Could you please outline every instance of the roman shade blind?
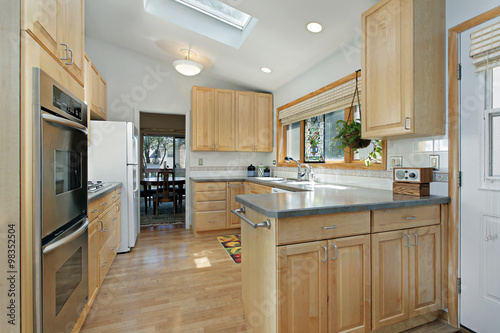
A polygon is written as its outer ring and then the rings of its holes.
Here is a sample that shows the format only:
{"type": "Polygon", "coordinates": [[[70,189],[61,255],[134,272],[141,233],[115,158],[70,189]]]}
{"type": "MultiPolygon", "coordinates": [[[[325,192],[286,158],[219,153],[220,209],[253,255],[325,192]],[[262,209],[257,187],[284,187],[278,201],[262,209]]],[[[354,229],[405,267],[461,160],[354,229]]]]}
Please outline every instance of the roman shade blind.
{"type": "Polygon", "coordinates": [[[476,67],[476,72],[486,71],[487,70],[500,65],[500,22],[492,25],[471,34],[471,44],[470,57],[473,58],[473,63],[476,67]]]}
{"type": "MultiPolygon", "coordinates": [[[[337,86],[315,95],[301,102],[280,110],[279,113],[279,118],[283,126],[286,125],[338,110],[344,109],[351,106],[357,82],[359,92],[361,95],[361,80],[359,75],[357,80],[353,79],[337,86]]],[[[358,105],[360,99],[356,98],[354,100],[354,105],[358,105]]]]}

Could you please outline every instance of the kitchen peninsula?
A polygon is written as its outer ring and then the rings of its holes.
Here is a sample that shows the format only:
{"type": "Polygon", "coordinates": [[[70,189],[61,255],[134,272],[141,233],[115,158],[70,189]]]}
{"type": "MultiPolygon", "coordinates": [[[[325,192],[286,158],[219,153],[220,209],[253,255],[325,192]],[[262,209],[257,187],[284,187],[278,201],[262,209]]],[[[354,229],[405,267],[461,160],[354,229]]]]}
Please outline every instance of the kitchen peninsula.
{"type": "Polygon", "coordinates": [[[394,194],[390,191],[318,183],[288,186],[301,192],[236,196],[236,201],[245,207],[244,217],[257,224],[268,220],[271,226],[255,228],[250,224],[242,222],[242,290],[245,307],[245,317],[254,332],[341,332],[402,331],[437,319],[442,309],[447,307],[447,206],[450,198],[438,196],[416,197],[394,194]]]}

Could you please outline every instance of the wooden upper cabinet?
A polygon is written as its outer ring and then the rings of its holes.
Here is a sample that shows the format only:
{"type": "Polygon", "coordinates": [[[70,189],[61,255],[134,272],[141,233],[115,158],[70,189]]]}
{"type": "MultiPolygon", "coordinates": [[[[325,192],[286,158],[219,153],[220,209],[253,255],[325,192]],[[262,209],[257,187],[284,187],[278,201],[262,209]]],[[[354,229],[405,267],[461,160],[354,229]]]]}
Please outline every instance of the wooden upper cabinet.
{"type": "Polygon", "coordinates": [[[255,93],[246,91],[236,91],[236,104],[235,108],[236,112],[236,151],[255,151],[255,111],[254,113],[255,105],[255,93]]]}
{"type": "Polygon", "coordinates": [[[255,95],[255,141],[256,151],[267,152],[272,152],[273,148],[273,101],[273,97],[271,94],[257,93],[255,95]]]}
{"type": "Polygon", "coordinates": [[[361,117],[363,138],[407,138],[445,134],[445,44],[445,0],[382,0],[362,15],[362,110],[361,117]]]}
{"type": "Polygon", "coordinates": [[[222,151],[235,151],[235,128],[234,130],[235,123],[234,100],[235,92],[232,90],[214,89],[215,109],[215,128],[214,132],[215,136],[215,150],[222,151]]]}
{"type": "Polygon", "coordinates": [[[192,151],[210,151],[215,149],[215,116],[214,93],[214,88],[198,87],[194,86],[192,89],[192,151]]]}
{"type": "Polygon", "coordinates": [[[84,83],[84,5],[83,0],[25,0],[22,7],[22,26],[24,30],[28,30],[35,38],[83,87],[84,83]],[[67,50],[64,44],[68,45],[67,50]]]}
{"type": "Polygon", "coordinates": [[[97,120],[106,120],[107,116],[106,106],[107,100],[107,86],[106,82],[100,75],[97,69],[92,63],[86,54],[84,55],[85,69],[85,101],[87,102],[90,119],[97,120]]]}
{"type": "Polygon", "coordinates": [[[328,332],[327,293],[327,272],[328,258],[326,254],[327,241],[319,241],[307,243],[284,246],[278,248],[278,293],[279,297],[278,308],[278,322],[279,332],[313,332],[324,333],[328,332]]]}
{"type": "Polygon", "coordinates": [[[100,116],[104,119],[108,118],[107,117],[107,85],[105,80],[100,76],[99,77],[98,83],[99,97],[99,108],[100,116]]]}

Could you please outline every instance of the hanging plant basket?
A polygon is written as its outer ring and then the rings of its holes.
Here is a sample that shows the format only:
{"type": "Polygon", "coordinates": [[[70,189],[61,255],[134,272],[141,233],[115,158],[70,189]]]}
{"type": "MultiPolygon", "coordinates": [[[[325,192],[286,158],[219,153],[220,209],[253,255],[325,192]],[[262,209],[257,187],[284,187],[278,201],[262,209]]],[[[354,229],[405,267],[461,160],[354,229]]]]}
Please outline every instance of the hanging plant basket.
{"type": "Polygon", "coordinates": [[[347,147],[348,147],[352,150],[358,149],[365,148],[369,146],[371,142],[371,140],[362,139],[361,137],[361,133],[357,132],[345,135],[345,142],[347,147]],[[354,138],[352,142],[351,143],[352,138],[354,138]]]}

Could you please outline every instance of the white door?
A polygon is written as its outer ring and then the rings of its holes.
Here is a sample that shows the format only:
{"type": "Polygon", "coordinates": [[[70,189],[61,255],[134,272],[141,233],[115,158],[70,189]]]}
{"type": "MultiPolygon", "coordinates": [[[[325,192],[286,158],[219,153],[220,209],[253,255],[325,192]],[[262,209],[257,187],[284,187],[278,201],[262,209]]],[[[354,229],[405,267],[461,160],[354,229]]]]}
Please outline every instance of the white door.
{"type": "Polygon", "coordinates": [[[460,190],[460,226],[461,230],[460,249],[460,271],[462,286],[462,292],[460,296],[460,324],[478,333],[495,333],[500,331],[500,67],[485,72],[475,73],[475,68],[469,55],[471,42],[470,34],[500,21],[498,18],[462,33],[461,38],[461,52],[462,78],[460,82],[460,167],[462,173],[462,186],[460,190]]]}

